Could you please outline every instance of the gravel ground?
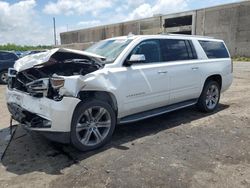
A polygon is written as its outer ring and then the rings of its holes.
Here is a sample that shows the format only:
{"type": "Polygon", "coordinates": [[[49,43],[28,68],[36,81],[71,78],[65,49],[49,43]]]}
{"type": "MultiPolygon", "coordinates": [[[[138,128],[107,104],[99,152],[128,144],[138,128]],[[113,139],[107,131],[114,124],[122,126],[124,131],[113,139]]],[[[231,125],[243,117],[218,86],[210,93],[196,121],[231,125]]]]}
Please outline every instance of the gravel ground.
{"type": "MultiPolygon", "coordinates": [[[[70,187],[178,187],[182,188],[189,187],[199,188],[204,187],[218,188],[229,187],[250,187],[250,63],[237,62],[234,69],[235,77],[232,87],[221,96],[221,102],[217,112],[210,114],[202,114],[192,107],[136,123],[121,126],[117,127],[111,143],[98,150],[85,153],[81,153],[69,146],[52,143],[34,133],[29,133],[18,127],[15,135],[0,166],[0,187],[51,187],[55,188],[70,187]]],[[[8,125],[9,118],[3,98],[4,86],[0,86],[1,118],[1,128],[8,125]]]]}
{"type": "Polygon", "coordinates": [[[5,100],[5,92],[6,86],[2,85],[0,85],[0,129],[1,129],[5,128],[9,126],[10,115],[7,109],[6,103],[5,100]]]}

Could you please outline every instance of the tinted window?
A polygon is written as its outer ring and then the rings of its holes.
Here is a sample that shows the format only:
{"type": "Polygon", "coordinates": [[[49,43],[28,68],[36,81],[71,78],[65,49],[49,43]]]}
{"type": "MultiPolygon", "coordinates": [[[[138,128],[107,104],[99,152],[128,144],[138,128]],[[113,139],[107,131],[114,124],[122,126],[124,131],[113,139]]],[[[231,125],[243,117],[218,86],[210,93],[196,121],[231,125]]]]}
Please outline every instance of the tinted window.
{"type": "Polygon", "coordinates": [[[228,58],[229,56],[228,52],[223,42],[207,41],[199,41],[199,42],[204,50],[208,58],[228,58]]]}
{"type": "Polygon", "coordinates": [[[159,40],[147,40],[142,42],[137,46],[135,47],[131,54],[143,54],[145,55],[146,63],[160,62],[161,60],[161,56],[159,40]]]}
{"type": "Polygon", "coordinates": [[[162,57],[163,61],[173,61],[184,60],[197,59],[197,57],[196,52],[191,41],[187,40],[171,39],[163,39],[162,41],[161,39],[162,57]]]}
{"type": "Polygon", "coordinates": [[[17,60],[17,59],[16,55],[15,55],[11,53],[5,52],[0,52],[0,60],[7,60],[12,61],[17,60]]]}

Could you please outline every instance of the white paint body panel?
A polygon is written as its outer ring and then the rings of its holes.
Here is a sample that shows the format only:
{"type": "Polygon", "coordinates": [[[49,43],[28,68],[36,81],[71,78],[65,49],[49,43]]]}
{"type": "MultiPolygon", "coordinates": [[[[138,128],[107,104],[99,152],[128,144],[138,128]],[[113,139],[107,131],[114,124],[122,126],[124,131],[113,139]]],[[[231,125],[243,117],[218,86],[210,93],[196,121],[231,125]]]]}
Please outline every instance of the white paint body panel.
{"type": "MultiPolygon", "coordinates": [[[[117,118],[120,118],[137,113],[191,99],[198,99],[202,91],[206,79],[213,74],[221,75],[222,79],[222,86],[221,91],[223,92],[229,88],[232,83],[233,75],[231,72],[231,58],[221,59],[208,59],[205,53],[199,44],[197,40],[205,38],[182,36],[160,35],[154,36],[136,36],[132,37],[133,41],[125,48],[112,64],[106,64],[104,68],[88,74],[84,76],[75,76],[65,77],[65,83],[64,87],[60,89],[60,93],[66,96],[62,101],[58,102],[45,98],[38,99],[17,91],[7,90],[7,102],[19,103],[12,96],[18,95],[22,96],[23,101],[20,105],[27,110],[52,120],[52,128],[42,130],[51,131],[66,132],[70,130],[72,116],[75,108],[80,101],[77,97],[78,91],[104,91],[113,95],[116,99],[118,112],[117,118]],[[123,63],[133,48],[142,41],[148,39],[187,39],[192,40],[198,56],[197,60],[152,63],[150,64],[138,64],[127,67],[123,66],[123,63]]],[[[28,67],[31,67],[31,63],[24,66],[25,58],[14,67],[19,70],[23,70],[28,67]]],[[[207,40],[216,40],[214,39],[204,39],[207,40]]]]}
{"type": "Polygon", "coordinates": [[[43,129],[36,128],[32,128],[32,130],[44,131],[61,132],[69,132],[70,130],[71,121],[74,110],[77,105],[80,101],[78,98],[69,97],[65,97],[60,101],[56,101],[43,97],[45,98],[39,98],[33,97],[25,93],[19,91],[11,90],[7,89],[6,96],[7,102],[10,103],[14,103],[20,106],[24,109],[31,112],[36,114],[52,122],[52,124],[51,128],[41,128],[43,129]]]}

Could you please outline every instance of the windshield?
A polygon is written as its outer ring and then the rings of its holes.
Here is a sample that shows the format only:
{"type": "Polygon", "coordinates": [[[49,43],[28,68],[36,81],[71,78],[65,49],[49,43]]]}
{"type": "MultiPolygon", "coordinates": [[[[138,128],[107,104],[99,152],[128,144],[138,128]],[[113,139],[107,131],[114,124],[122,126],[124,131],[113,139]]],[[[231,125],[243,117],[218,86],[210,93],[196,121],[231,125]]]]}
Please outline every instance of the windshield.
{"type": "Polygon", "coordinates": [[[123,50],[132,40],[130,39],[111,39],[109,40],[104,40],[97,43],[85,50],[85,51],[97,54],[98,55],[106,57],[106,62],[113,62],[123,50]]]}

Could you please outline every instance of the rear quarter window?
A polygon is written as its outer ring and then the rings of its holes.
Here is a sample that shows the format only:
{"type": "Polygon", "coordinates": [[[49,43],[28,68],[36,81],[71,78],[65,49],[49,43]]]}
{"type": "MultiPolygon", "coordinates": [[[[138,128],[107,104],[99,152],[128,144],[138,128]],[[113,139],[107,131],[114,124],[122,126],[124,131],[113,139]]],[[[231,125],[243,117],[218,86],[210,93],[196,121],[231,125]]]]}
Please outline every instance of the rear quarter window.
{"type": "Polygon", "coordinates": [[[223,42],[209,41],[205,41],[199,40],[199,42],[206,54],[209,59],[218,58],[229,58],[229,54],[226,48],[224,43],[223,42]]]}

